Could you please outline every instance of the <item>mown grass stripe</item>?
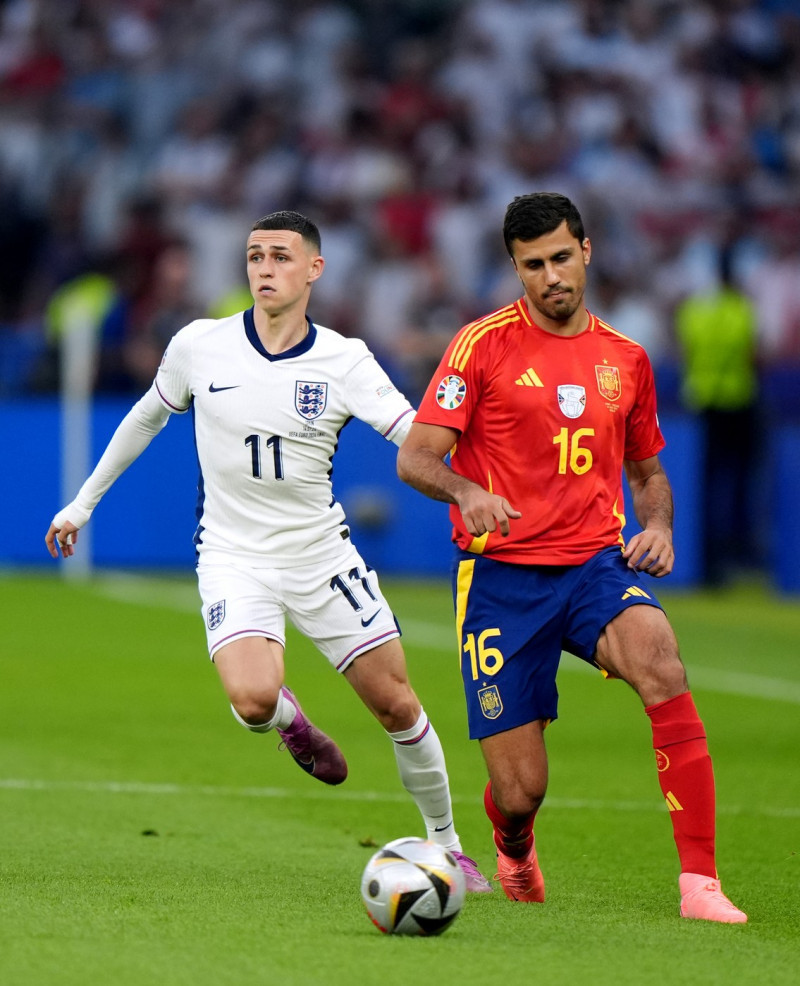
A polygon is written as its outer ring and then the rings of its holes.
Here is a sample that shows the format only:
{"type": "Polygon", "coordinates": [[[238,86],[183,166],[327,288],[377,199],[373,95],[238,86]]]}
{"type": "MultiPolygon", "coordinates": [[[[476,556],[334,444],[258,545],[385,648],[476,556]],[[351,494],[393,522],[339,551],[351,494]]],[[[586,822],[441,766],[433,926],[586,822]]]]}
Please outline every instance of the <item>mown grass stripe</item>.
{"type": "MultiPolygon", "coordinates": [[[[18,778],[0,778],[0,790],[37,792],[69,791],[100,794],[158,795],[171,796],[194,796],[305,800],[330,800],[334,798],[354,802],[407,803],[408,795],[403,791],[338,790],[334,793],[324,788],[311,788],[303,790],[269,787],[241,787],[210,785],[109,781],[65,781],[18,778]]],[[[568,810],[595,810],[625,812],[663,812],[664,808],[661,799],[655,798],[651,801],[620,801],[597,799],[578,799],[547,797],[547,809],[568,810]]],[[[800,818],[800,808],[784,808],[749,804],[745,805],[718,805],[718,813],[728,815],[744,815],[783,818],[800,818]]],[[[453,794],[453,803],[474,804],[474,796],[461,796],[453,794]]]]}

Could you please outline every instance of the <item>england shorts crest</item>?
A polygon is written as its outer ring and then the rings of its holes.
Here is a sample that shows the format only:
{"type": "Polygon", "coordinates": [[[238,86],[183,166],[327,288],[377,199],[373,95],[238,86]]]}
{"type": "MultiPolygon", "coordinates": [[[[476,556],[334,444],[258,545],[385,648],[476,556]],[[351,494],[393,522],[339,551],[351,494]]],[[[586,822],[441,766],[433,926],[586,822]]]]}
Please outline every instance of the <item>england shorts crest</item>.
{"type": "Polygon", "coordinates": [[[307,420],[312,420],[320,416],[325,409],[327,401],[328,383],[323,382],[296,381],[295,392],[295,408],[302,417],[307,420]]]}
{"type": "Polygon", "coordinates": [[[225,600],[223,599],[209,606],[207,613],[207,624],[209,629],[213,630],[220,626],[225,619],[226,607],[225,600]]]}

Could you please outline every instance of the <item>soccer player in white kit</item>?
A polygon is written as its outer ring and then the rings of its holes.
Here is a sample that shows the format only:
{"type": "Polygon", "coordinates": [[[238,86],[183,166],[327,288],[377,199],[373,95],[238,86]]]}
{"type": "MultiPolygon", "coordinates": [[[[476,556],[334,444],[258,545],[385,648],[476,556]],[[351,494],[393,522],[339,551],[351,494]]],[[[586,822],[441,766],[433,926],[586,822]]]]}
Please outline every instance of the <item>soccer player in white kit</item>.
{"type": "Polygon", "coordinates": [[[122,420],[97,465],[73,501],[55,515],[45,539],[52,557],[73,555],[80,531],[103,495],[165,425],[171,414],[192,410],[200,474],[196,534],[198,580],[209,650],[238,721],[254,733],[276,730],[301,769],[328,784],[342,783],[348,771],[339,746],[311,723],[284,682],[285,617],[290,619],[346,678],[392,739],[401,780],[423,816],[428,838],[453,852],[464,871],[468,889],[484,893],[492,888],[462,849],[455,827],[442,745],[409,682],[399,629],[374,572],[364,562],[350,538],[343,509],[333,495],[330,473],[339,433],[350,418],[357,416],[399,447],[415,415],[363,342],[314,324],[306,313],[312,285],[324,271],[319,231],[310,220],[296,212],[276,212],[255,223],[246,243],[247,269],[254,308],[223,319],[199,319],[182,328],[170,342],[152,386],[122,420]]]}

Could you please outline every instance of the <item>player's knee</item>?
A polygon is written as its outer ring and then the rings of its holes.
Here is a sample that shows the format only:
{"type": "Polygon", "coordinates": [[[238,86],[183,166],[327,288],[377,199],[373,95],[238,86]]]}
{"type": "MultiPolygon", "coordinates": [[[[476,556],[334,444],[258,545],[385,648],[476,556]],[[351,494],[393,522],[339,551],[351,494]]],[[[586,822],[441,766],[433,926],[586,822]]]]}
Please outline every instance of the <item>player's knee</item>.
{"type": "Polygon", "coordinates": [[[685,667],[677,656],[675,658],[659,662],[655,667],[655,673],[660,687],[672,697],[688,690],[688,684],[685,667]]]}
{"type": "Polygon", "coordinates": [[[686,680],[685,668],[680,657],[677,641],[671,627],[666,626],[663,631],[652,635],[648,647],[648,667],[652,676],[658,680],[664,687],[685,690],[686,680]]]}
{"type": "Polygon", "coordinates": [[[525,820],[538,810],[544,798],[544,792],[530,786],[518,784],[504,788],[502,786],[498,789],[497,785],[493,782],[492,789],[492,795],[496,805],[503,815],[511,820],[525,820]]]}
{"type": "Polygon", "coordinates": [[[366,701],[374,716],[388,733],[402,733],[416,725],[422,711],[419,700],[408,683],[393,682],[391,687],[383,687],[378,691],[372,693],[366,701]]]}
{"type": "Polygon", "coordinates": [[[252,726],[260,725],[272,719],[275,714],[277,702],[277,694],[273,695],[263,692],[243,692],[236,695],[230,696],[231,704],[237,716],[245,725],[252,726]]]}
{"type": "Polygon", "coordinates": [[[375,714],[386,731],[390,733],[402,732],[415,726],[420,715],[421,706],[414,692],[409,688],[396,688],[384,694],[382,703],[375,708],[375,714]]]}
{"type": "Polygon", "coordinates": [[[645,660],[631,683],[647,706],[667,700],[685,692],[689,688],[685,669],[676,646],[666,639],[662,641],[655,641],[649,650],[645,660]]]}
{"type": "Polygon", "coordinates": [[[636,605],[624,611],[608,625],[598,644],[597,656],[599,665],[632,685],[647,706],[666,700],[687,690],[688,686],[675,635],[663,611],[655,607],[636,605]]]}
{"type": "Polygon", "coordinates": [[[421,705],[408,680],[402,650],[391,650],[398,643],[394,640],[358,658],[345,672],[345,677],[367,707],[388,733],[395,733],[411,729],[416,723],[421,711],[421,705]]]}

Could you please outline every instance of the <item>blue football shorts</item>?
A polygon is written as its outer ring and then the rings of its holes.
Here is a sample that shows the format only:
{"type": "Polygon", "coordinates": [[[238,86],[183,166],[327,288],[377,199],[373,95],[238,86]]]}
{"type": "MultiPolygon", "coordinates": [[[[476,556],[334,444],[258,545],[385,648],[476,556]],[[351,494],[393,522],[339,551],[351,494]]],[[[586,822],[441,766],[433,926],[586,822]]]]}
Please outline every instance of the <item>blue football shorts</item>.
{"type": "Polygon", "coordinates": [[[595,651],[602,629],[621,611],[632,605],[646,604],[663,608],[640,574],[628,568],[619,546],[610,546],[579,566],[537,566],[512,564],[458,551],[453,567],[453,587],[470,737],[477,740],[539,719],[550,721],[557,718],[558,693],[555,679],[562,650],[596,666],[595,651]]]}

